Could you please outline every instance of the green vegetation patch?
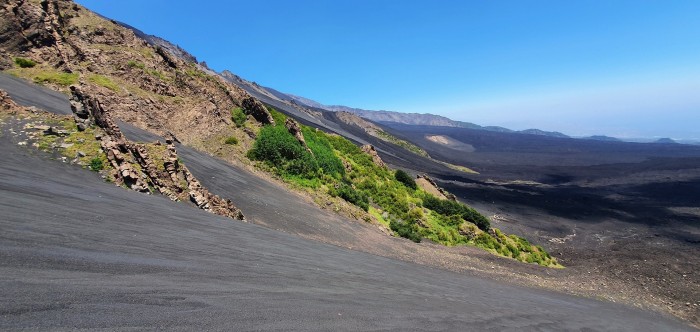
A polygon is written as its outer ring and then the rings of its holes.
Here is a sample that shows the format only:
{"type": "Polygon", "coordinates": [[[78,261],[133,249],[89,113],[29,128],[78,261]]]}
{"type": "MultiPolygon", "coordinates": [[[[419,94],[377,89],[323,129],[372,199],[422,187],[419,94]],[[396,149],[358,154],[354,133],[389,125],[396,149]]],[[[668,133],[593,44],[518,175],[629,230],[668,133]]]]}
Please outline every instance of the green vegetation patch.
{"type": "Polygon", "coordinates": [[[488,231],[490,227],[490,221],[485,217],[472,208],[458,202],[444,199],[439,199],[429,194],[426,194],[423,199],[423,203],[425,207],[434,211],[444,216],[459,216],[463,219],[474,224],[484,231],[488,231]]]}
{"type": "Polygon", "coordinates": [[[276,124],[263,126],[247,155],[250,159],[258,161],[262,167],[275,173],[287,182],[299,187],[312,188],[317,192],[339,197],[369,213],[399,236],[419,243],[423,237],[448,246],[467,245],[479,247],[498,255],[545,266],[560,266],[542,248],[531,245],[525,240],[514,235],[506,236],[499,230],[491,228],[490,221],[474,209],[458,202],[436,198],[417,187],[414,179],[407,173],[401,170],[394,172],[386,168],[377,166],[369,155],[365,153],[356,145],[344,138],[302,125],[302,132],[309,151],[283,126],[287,116],[269,107],[276,124]]]}
{"type": "Polygon", "coordinates": [[[231,145],[237,145],[239,142],[237,138],[233,136],[226,138],[227,139],[223,142],[226,144],[231,145]]]}
{"type": "Polygon", "coordinates": [[[40,84],[50,83],[60,85],[65,87],[69,86],[78,82],[78,74],[74,73],[68,73],[52,71],[48,71],[39,73],[33,77],[33,82],[40,84]]]}
{"type": "Polygon", "coordinates": [[[395,179],[400,182],[407,186],[409,188],[415,190],[417,189],[417,185],[415,181],[409,174],[404,171],[400,169],[396,171],[395,175],[395,179]]]}
{"type": "Polygon", "coordinates": [[[232,120],[236,125],[239,128],[244,126],[247,119],[247,116],[240,107],[236,107],[231,110],[231,118],[232,120]]]}
{"type": "Polygon", "coordinates": [[[127,66],[131,68],[137,68],[142,70],[145,69],[145,64],[141,62],[131,60],[127,62],[127,66]]]}
{"type": "Polygon", "coordinates": [[[32,61],[34,60],[23,58],[18,57],[14,59],[15,64],[19,66],[21,68],[31,68],[35,66],[36,66],[36,62],[32,61]]]}
{"type": "Polygon", "coordinates": [[[417,146],[407,141],[398,138],[384,131],[381,130],[376,132],[380,139],[387,141],[405,149],[418,155],[425,157],[429,157],[428,153],[424,150],[417,146]]]}
{"type": "Polygon", "coordinates": [[[93,74],[95,75],[90,75],[88,78],[89,81],[95,84],[109,89],[113,91],[118,92],[120,87],[109,78],[105,76],[101,75],[93,74]]]}

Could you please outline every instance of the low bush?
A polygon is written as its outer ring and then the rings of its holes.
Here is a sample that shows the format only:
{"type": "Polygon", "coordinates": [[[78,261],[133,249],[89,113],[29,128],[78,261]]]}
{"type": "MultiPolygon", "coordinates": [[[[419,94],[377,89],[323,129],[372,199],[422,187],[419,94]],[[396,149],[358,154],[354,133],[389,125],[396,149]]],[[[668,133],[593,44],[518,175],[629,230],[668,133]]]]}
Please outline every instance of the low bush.
{"type": "Polygon", "coordinates": [[[239,141],[238,140],[236,137],[231,136],[226,139],[224,143],[230,145],[234,145],[238,144],[239,141]]]}
{"type": "Polygon", "coordinates": [[[304,150],[297,140],[290,134],[284,126],[266,126],[261,129],[252,149],[247,153],[250,159],[268,162],[273,166],[280,167],[286,162],[290,160],[298,159],[304,154],[304,150]]]}
{"type": "Polygon", "coordinates": [[[417,185],[415,181],[408,173],[400,169],[396,171],[395,175],[395,179],[403,184],[409,188],[416,191],[417,185]]]}
{"type": "Polygon", "coordinates": [[[32,61],[34,60],[23,58],[18,57],[14,59],[15,64],[16,64],[21,68],[31,68],[35,66],[36,64],[36,62],[32,61]]]}
{"type": "Polygon", "coordinates": [[[350,186],[342,182],[338,187],[331,191],[331,195],[340,197],[349,202],[361,208],[367,212],[369,208],[369,201],[367,196],[356,190],[350,186]]]}
{"type": "Polygon", "coordinates": [[[447,216],[457,215],[461,216],[464,220],[472,223],[484,231],[488,231],[490,228],[490,221],[485,217],[472,208],[455,201],[439,199],[429,194],[426,194],[423,200],[424,207],[435,211],[440,214],[447,216]]]}
{"type": "Polygon", "coordinates": [[[96,157],[92,159],[91,158],[89,166],[91,170],[96,171],[96,172],[101,170],[104,169],[104,165],[102,160],[100,157],[96,157]]]}
{"type": "Polygon", "coordinates": [[[421,242],[422,238],[419,231],[419,227],[414,223],[410,223],[391,220],[390,225],[391,230],[401,237],[406,238],[412,241],[417,243],[421,242]]]}

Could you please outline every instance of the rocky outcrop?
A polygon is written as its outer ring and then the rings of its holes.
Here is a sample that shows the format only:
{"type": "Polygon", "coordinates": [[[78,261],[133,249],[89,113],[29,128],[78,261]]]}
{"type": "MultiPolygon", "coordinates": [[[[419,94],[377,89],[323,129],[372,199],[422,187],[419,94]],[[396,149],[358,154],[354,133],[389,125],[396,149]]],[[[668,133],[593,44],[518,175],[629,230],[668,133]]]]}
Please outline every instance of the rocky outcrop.
{"type": "Polygon", "coordinates": [[[417,177],[416,183],[423,189],[427,192],[439,198],[444,199],[455,201],[457,200],[455,195],[438,186],[433,179],[426,175],[422,175],[418,174],[417,177]]]}
{"type": "Polygon", "coordinates": [[[290,134],[292,134],[297,140],[307,151],[313,155],[313,153],[310,149],[306,143],[300,126],[298,122],[291,118],[287,118],[285,121],[285,126],[290,134]]]}
{"type": "Polygon", "coordinates": [[[242,100],[242,106],[246,114],[251,115],[259,122],[263,124],[270,124],[274,125],[275,122],[271,114],[261,102],[252,97],[248,97],[242,100]]]}
{"type": "Polygon", "coordinates": [[[8,1],[1,6],[0,11],[0,48],[12,52],[24,52],[38,46],[47,46],[53,44],[54,39],[52,33],[45,28],[44,12],[40,7],[35,6],[28,2],[14,1],[8,1]]]}
{"type": "MultiPolygon", "coordinates": [[[[222,198],[208,191],[184,165],[180,164],[173,139],[166,140],[167,146],[160,158],[155,158],[149,154],[148,148],[143,144],[131,142],[124,136],[120,129],[101,105],[98,100],[87,95],[78,86],[72,86],[71,108],[74,114],[74,118],[79,125],[87,126],[93,123],[101,128],[106,134],[99,136],[102,149],[114,170],[111,175],[114,182],[136,191],[145,192],[155,190],[173,200],[189,199],[200,208],[215,214],[245,221],[244,215],[230,200],[222,198]],[[162,170],[158,167],[157,160],[162,160],[162,170]]],[[[155,146],[163,146],[158,141],[155,146]]]]}
{"type": "MultiPolygon", "coordinates": [[[[243,99],[250,97],[244,90],[205,70],[191,57],[183,56],[176,46],[170,47],[164,42],[148,43],[157,39],[138,34],[114,21],[108,20],[69,0],[5,0],[0,6],[0,69],[16,68],[13,59],[19,57],[33,60],[41,71],[59,75],[63,72],[73,72],[84,80],[83,90],[100,100],[101,104],[119,119],[163,136],[169,131],[174,133],[185,143],[199,142],[211,133],[227,129],[230,123],[228,110],[241,106],[243,99]]],[[[37,75],[33,71],[17,68],[19,76],[32,80],[37,75]]],[[[44,83],[53,89],[66,91],[67,86],[60,82],[49,81],[44,83]]]]}
{"type": "Polygon", "coordinates": [[[380,157],[377,152],[374,146],[369,144],[368,144],[361,147],[361,150],[371,156],[374,163],[378,166],[386,168],[387,167],[386,165],[380,157]]]}

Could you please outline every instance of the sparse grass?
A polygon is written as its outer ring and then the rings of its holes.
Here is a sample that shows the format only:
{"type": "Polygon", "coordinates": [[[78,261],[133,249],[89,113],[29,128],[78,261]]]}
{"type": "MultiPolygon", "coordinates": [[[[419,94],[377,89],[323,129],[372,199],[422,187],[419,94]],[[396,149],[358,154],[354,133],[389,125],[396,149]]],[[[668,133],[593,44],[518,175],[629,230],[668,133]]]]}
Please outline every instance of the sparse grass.
{"type": "Polygon", "coordinates": [[[156,166],[157,170],[161,172],[165,171],[165,167],[164,164],[168,155],[167,145],[145,144],[143,145],[156,166]]]}
{"type": "Polygon", "coordinates": [[[162,72],[158,70],[152,69],[145,69],[145,72],[152,76],[156,77],[164,81],[169,80],[169,77],[167,76],[162,72]]]}
{"type": "Polygon", "coordinates": [[[109,89],[115,92],[119,92],[119,86],[115,83],[109,78],[105,76],[101,75],[93,74],[95,75],[90,75],[88,78],[89,81],[95,84],[109,89]]]}
{"type": "Polygon", "coordinates": [[[127,62],[127,66],[131,68],[137,68],[142,70],[145,69],[145,64],[141,62],[131,60],[127,62]]]}
{"type": "Polygon", "coordinates": [[[239,142],[237,138],[232,136],[230,137],[228,137],[224,142],[225,144],[232,145],[237,145],[239,142]]]}
{"type": "Polygon", "coordinates": [[[236,124],[237,127],[242,127],[244,126],[247,119],[247,116],[240,107],[236,107],[231,110],[231,117],[232,121],[236,124]]]}
{"type": "Polygon", "coordinates": [[[472,174],[479,174],[479,172],[473,170],[467,167],[456,165],[442,161],[437,160],[433,159],[435,161],[446,166],[446,167],[459,171],[472,174]]]}
{"type": "Polygon", "coordinates": [[[380,130],[377,133],[380,139],[387,141],[416,154],[425,157],[429,157],[428,153],[424,150],[417,146],[407,141],[398,138],[384,131],[380,130]]]}
{"type": "Polygon", "coordinates": [[[369,214],[375,217],[375,218],[379,223],[383,225],[388,229],[390,229],[390,224],[389,220],[385,219],[382,215],[381,211],[377,209],[372,206],[370,206],[368,210],[369,214]]]}
{"type": "Polygon", "coordinates": [[[69,86],[73,84],[78,83],[78,74],[72,73],[64,73],[56,71],[44,71],[36,74],[32,79],[35,83],[42,84],[49,83],[59,85],[65,87],[69,86]]]}

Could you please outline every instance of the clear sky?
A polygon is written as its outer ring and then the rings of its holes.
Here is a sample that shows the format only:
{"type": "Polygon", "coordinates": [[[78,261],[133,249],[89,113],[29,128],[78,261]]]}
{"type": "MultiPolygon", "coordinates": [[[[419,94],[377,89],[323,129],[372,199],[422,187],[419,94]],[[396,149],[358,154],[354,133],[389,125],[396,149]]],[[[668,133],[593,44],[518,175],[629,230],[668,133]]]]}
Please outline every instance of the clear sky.
{"type": "Polygon", "coordinates": [[[228,69],[244,78],[278,90],[310,98],[325,104],[337,104],[367,109],[438,114],[483,125],[499,125],[515,129],[536,128],[561,131],[571,135],[604,134],[621,137],[649,137],[700,138],[700,1],[648,0],[551,0],[440,1],[374,0],[134,1],[77,0],[92,10],[178,44],[217,71],[228,69]]]}

